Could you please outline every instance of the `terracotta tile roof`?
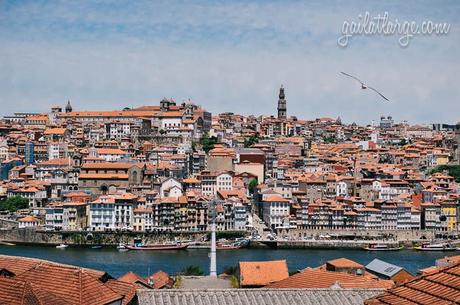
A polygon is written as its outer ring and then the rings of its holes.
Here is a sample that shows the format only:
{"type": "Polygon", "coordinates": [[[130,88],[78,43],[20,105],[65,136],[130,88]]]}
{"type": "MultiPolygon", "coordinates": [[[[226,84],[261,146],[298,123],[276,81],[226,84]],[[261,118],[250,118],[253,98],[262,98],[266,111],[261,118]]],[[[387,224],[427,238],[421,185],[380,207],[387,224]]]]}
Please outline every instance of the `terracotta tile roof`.
{"type": "Polygon", "coordinates": [[[34,116],[30,116],[26,118],[26,121],[48,121],[48,116],[44,115],[36,115],[34,116]]]}
{"type": "Polygon", "coordinates": [[[154,273],[148,278],[151,280],[152,280],[154,288],[156,289],[160,289],[166,287],[164,286],[170,285],[172,284],[172,280],[169,275],[169,274],[163,271],[159,271],[154,273]]]}
{"type": "Polygon", "coordinates": [[[270,195],[266,196],[264,200],[262,201],[269,202],[289,202],[289,200],[285,198],[284,199],[281,195],[275,194],[274,195],[270,195]]]}
{"type": "Polygon", "coordinates": [[[66,158],[60,158],[58,159],[53,159],[41,162],[36,164],[38,166],[50,165],[51,166],[67,166],[71,163],[70,159],[66,158]]]}
{"type": "Polygon", "coordinates": [[[83,169],[126,169],[126,170],[134,166],[143,166],[143,164],[135,163],[112,162],[102,162],[100,163],[85,163],[80,167],[83,169]]]}
{"type": "Polygon", "coordinates": [[[39,222],[39,219],[38,219],[33,216],[29,215],[27,216],[26,216],[22,218],[18,219],[18,222],[39,222]]]}
{"type": "Polygon", "coordinates": [[[131,301],[135,293],[135,289],[134,285],[122,282],[118,283],[108,275],[105,272],[68,265],[60,264],[37,259],[0,255],[0,269],[7,270],[10,278],[6,279],[0,278],[0,304],[54,304],[58,305],[63,304],[77,305],[82,304],[109,304],[121,300],[126,304],[131,301]],[[7,289],[3,289],[3,285],[9,280],[9,287],[15,284],[16,290],[23,291],[23,295],[27,295],[27,300],[21,302],[22,299],[16,299],[19,303],[12,302],[2,303],[5,299],[17,297],[7,289]]]}
{"type": "Polygon", "coordinates": [[[327,260],[327,264],[331,265],[337,268],[364,268],[364,266],[356,262],[346,258],[337,258],[339,259],[335,259],[328,261],[327,260]]]}
{"type": "Polygon", "coordinates": [[[61,135],[65,133],[66,132],[66,128],[48,128],[50,129],[46,129],[44,132],[45,135],[62,134],[61,135]]]}
{"type": "Polygon", "coordinates": [[[190,177],[190,178],[183,179],[183,181],[181,182],[191,184],[196,184],[201,183],[201,181],[194,177],[190,177]]]}
{"type": "Polygon", "coordinates": [[[182,117],[182,112],[178,111],[169,111],[167,112],[161,112],[156,115],[158,117],[182,117]]]}
{"type": "Polygon", "coordinates": [[[56,295],[61,297],[68,301],[69,304],[105,304],[119,300],[123,297],[107,287],[98,279],[83,269],[72,267],[66,267],[57,265],[45,264],[38,264],[31,269],[21,274],[16,276],[16,278],[24,281],[31,282],[48,291],[52,291],[56,295]]]}
{"type": "Polygon", "coordinates": [[[460,304],[460,263],[440,269],[436,272],[425,274],[394,288],[388,290],[381,295],[365,301],[367,305],[393,304],[397,305],[414,304],[424,305],[441,304],[460,304]]]}
{"type": "Polygon", "coordinates": [[[328,288],[338,286],[345,289],[358,288],[370,289],[371,288],[379,288],[388,289],[394,287],[394,282],[390,280],[383,280],[376,278],[371,278],[363,276],[354,275],[346,273],[329,271],[317,269],[305,269],[301,272],[293,275],[288,278],[266,286],[266,288],[328,288]]]}
{"type": "Polygon", "coordinates": [[[146,280],[141,277],[135,273],[130,271],[118,278],[119,282],[120,281],[137,285],[137,287],[142,288],[151,287],[146,280]]]}
{"type": "Polygon", "coordinates": [[[66,301],[56,296],[51,292],[46,291],[35,286],[27,282],[17,280],[10,278],[0,277],[0,304],[17,305],[28,305],[43,304],[64,305],[68,304],[66,301]]]}
{"type": "Polygon", "coordinates": [[[129,176],[128,174],[124,174],[100,173],[94,174],[96,173],[92,173],[86,174],[88,173],[82,173],[81,175],[80,173],[79,179],[88,179],[92,180],[101,179],[122,179],[126,180],[130,177],[129,176]]]}
{"type": "Polygon", "coordinates": [[[134,284],[121,281],[112,279],[110,279],[104,284],[120,295],[124,296],[123,297],[122,305],[126,305],[130,304],[133,299],[136,295],[136,290],[138,287],[134,284]]]}
{"type": "Polygon", "coordinates": [[[133,117],[137,118],[144,117],[153,117],[158,113],[155,111],[118,111],[82,111],[78,112],[62,113],[58,114],[58,117],[65,118],[88,117],[105,118],[128,117],[133,117]]]}
{"type": "Polygon", "coordinates": [[[263,286],[285,279],[289,277],[288,269],[286,260],[279,260],[275,261],[265,261],[243,262],[239,262],[240,276],[240,282],[241,286],[263,286]]]}
{"type": "Polygon", "coordinates": [[[97,153],[101,155],[125,155],[126,153],[126,152],[120,149],[116,148],[97,148],[97,153]]]}

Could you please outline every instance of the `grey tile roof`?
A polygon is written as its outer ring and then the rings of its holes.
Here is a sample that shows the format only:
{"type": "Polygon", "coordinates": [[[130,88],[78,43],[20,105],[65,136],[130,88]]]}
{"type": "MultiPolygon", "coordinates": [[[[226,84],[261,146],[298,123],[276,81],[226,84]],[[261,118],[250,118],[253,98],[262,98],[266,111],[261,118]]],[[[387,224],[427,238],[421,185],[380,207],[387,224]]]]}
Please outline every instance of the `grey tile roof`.
{"type": "Polygon", "coordinates": [[[182,280],[181,289],[202,289],[204,286],[208,289],[223,289],[232,288],[229,280],[214,277],[206,276],[182,276],[182,280]]]}
{"type": "Polygon", "coordinates": [[[180,290],[138,290],[139,305],[346,305],[363,304],[363,301],[380,294],[385,290],[377,289],[214,289],[192,290],[180,290]]]}
{"type": "Polygon", "coordinates": [[[374,259],[374,260],[369,263],[369,264],[365,266],[366,270],[370,271],[376,274],[380,274],[386,276],[390,278],[396,274],[403,269],[403,268],[386,262],[378,259],[374,259]]]}

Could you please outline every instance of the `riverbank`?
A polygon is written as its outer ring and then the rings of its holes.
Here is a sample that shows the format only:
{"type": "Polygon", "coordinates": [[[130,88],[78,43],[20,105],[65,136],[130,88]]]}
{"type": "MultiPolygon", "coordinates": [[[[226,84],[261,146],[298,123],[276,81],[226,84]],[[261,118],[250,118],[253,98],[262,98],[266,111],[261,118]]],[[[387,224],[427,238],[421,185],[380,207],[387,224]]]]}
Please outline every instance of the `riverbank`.
{"type": "MultiPolygon", "coordinates": [[[[63,243],[76,247],[91,247],[96,245],[109,246],[114,247],[121,243],[126,244],[133,244],[135,239],[142,239],[145,245],[154,244],[165,243],[173,241],[200,241],[209,240],[209,232],[105,232],[83,231],[49,231],[35,230],[30,228],[16,229],[0,229],[0,243],[42,246],[55,246],[63,243]]],[[[429,241],[426,239],[420,239],[420,234],[410,233],[413,237],[408,239],[409,233],[399,232],[399,236],[405,236],[399,240],[395,238],[387,239],[381,239],[377,234],[370,239],[369,235],[363,236],[359,235],[355,235],[353,239],[346,238],[350,235],[345,235],[342,240],[339,235],[330,235],[334,238],[312,239],[305,239],[295,240],[295,238],[286,239],[280,238],[276,240],[252,240],[249,245],[250,248],[293,249],[360,249],[367,246],[371,243],[386,244],[391,247],[403,246],[406,248],[411,248],[415,245],[429,241]]],[[[229,239],[246,236],[247,232],[241,231],[233,231],[229,232],[217,232],[217,238],[225,238],[229,239]]],[[[203,244],[196,248],[208,248],[210,245],[203,244]]],[[[453,243],[458,245],[460,241],[456,240],[453,243]]],[[[368,234],[373,232],[365,232],[368,234]]]]}
{"type": "MultiPolygon", "coordinates": [[[[70,245],[83,247],[96,245],[115,246],[121,243],[128,244],[133,244],[135,239],[142,239],[145,244],[155,244],[168,242],[178,240],[204,240],[208,238],[209,232],[106,232],[84,231],[49,231],[37,230],[30,228],[26,228],[16,229],[0,229],[0,241],[15,244],[46,245],[54,246],[63,243],[70,245]]],[[[234,238],[244,236],[246,232],[238,231],[230,231],[228,232],[218,232],[218,238],[234,238]]]]}

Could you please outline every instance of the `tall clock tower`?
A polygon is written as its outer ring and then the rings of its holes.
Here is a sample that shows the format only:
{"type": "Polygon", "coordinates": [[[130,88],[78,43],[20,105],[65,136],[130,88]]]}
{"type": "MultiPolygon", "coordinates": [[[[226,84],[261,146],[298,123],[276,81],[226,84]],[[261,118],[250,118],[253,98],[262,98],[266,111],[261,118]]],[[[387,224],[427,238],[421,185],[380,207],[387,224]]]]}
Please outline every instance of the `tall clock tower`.
{"type": "Polygon", "coordinates": [[[277,106],[278,114],[278,119],[286,119],[287,109],[285,97],[284,89],[282,85],[281,85],[279,93],[278,108],[277,106]]]}

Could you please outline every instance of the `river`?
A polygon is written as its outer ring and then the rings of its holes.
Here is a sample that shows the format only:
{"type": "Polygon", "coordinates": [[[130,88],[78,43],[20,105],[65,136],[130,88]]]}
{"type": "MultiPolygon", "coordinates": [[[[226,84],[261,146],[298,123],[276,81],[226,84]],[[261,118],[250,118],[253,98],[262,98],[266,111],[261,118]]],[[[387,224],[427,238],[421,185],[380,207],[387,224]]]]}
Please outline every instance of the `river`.
{"type": "MultiPolygon", "coordinates": [[[[188,265],[198,265],[206,274],[209,268],[208,249],[193,249],[174,251],[135,251],[121,252],[112,248],[95,249],[85,248],[77,248],[57,249],[52,247],[30,246],[8,246],[0,245],[0,254],[9,255],[31,257],[106,271],[114,277],[118,277],[127,272],[132,271],[142,276],[161,270],[173,274],[180,271],[188,265]]],[[[362,250],[330,250],[308,249],[242,249],[234,250],[217,251],[218,272],[222,272],[227,266],[236,266],[239,261],[252,261],[286,259],[290,272],[308,267],[315,267],[324,263],[328,260],[343,257],[351,259],[365,265],[375,258],[380,259],[405,268],[413,274],[419,269],[434,265],[436,258],[458,254],[454,252],[420,252],[409,250],[382,252],[369,252],[362,250]]]]}

